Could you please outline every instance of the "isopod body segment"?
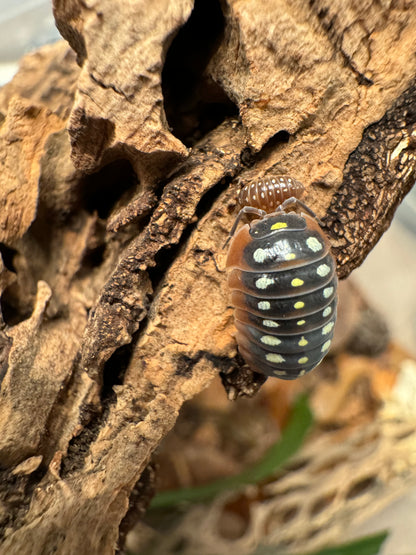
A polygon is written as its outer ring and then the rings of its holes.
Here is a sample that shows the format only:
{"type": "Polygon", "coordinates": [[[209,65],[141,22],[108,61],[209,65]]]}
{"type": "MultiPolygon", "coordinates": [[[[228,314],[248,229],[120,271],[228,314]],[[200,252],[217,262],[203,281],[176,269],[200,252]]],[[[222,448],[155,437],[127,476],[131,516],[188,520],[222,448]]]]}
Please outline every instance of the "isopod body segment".
{"type": "Polygon", "coordinates": [[[287,211],[288,204],[296,207],[299,201],[287,196],[282,205],[270,213],[266,213],[263,206],[257,203],[259,218],[241,227],[231,240],[227,260],[228,278],[237,331],[236,336],[239,351],[251,369],[266,375],[288,380],[302,376],[317,366],[329,350],[334,331],[337,307],[337,282],[335,262],[331,253],[329,241],[315,218],[303,212],[287,211]]]}

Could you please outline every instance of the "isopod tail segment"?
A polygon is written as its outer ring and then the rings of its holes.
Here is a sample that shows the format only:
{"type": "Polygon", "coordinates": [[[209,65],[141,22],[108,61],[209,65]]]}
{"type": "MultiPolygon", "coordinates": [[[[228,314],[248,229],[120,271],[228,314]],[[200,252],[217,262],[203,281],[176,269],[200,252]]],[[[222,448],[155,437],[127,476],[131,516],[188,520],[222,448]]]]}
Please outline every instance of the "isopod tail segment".
{"type": "Polygon", "coordinates": [[[240,353],[253,371],[285,379],[294,379],[305,374],[317,366],[328,351],[334,331],[337,304],[336,289],[337,285],[336,268],[329,241],[322,230],[318,219],[311,209],[295,196],[303,193],[303,185],[289,177],[279,177],[244,186],[243,202],[254,202],[242,206],[230,233],[227,243],[231,240],[226,264],[230,272],[228,278],[237,331],[236,338],[240,353]],[[251,223],[243,226],[237,231],[237,226],[245,214],[257,216],[251,223]],[[290,211],[291,207],[301,207],[301,213],[290,211]],[[281,202],[277,205],[271,206],[271,200],[281,202]]]}

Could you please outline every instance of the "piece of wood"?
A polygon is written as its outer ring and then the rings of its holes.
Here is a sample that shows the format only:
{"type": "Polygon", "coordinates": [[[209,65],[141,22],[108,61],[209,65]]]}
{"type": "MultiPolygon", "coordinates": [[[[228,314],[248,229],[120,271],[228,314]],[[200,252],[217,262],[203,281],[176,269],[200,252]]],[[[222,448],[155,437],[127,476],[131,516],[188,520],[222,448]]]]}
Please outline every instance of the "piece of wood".
{"type": "Polygon", "coordinates": [[[228,303],[222,246],[235,216],[236,196],[241,183],[266,175],[290,173],[306,185],[306,201],[324,222],[343,278],[360,264],[388,226],[397,206],[415,179],[416,80],[416,7],[411,3],[382,4],[369,1],[258,2],[230,0],[218,3],[182,1],[54,1],[54,13],[58,28],[74,50],[77,58],[62,42],[25,57],[14,80],[0,91],[2,180],[0,188],[2,265],[0,272],[3,319],[0,332],[1,364],[0,419],[1,509],[2,535],[0,554],[112,554],[117,547],[120,525],[124,535],[129,520],[124,520],[136,485],[136,512],[141,515],[151,497],[153,471],[146,470],[156,447],[174,424],[182,404],[206,387],[219,370],[224,374],[230,396],[254,392],[259,385],[241,366],[233,336],[232,311],[228,303]],[[171,127],[165,114],[182,114],[182,125],[171,127]]]}

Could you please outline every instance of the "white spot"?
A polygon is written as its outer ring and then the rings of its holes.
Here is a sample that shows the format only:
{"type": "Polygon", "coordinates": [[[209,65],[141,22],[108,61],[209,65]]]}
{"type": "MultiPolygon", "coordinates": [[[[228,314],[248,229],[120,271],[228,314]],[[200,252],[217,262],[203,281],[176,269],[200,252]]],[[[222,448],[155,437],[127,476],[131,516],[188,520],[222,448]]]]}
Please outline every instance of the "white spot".
{"type": "Polygon", "coordinates": [[[322,335],[328,335],[326,334],[330,333],[334,326],[334,322],[330,322],[324,326],[322,330],[322,335]]]}
{"type": "Polygon", "coordinates": [[[306,241],[306,243],[309,249],[310,249],[314,252],[318,252],[318,251],[322,250],[323,247],[319,240],[315,237],[310,236],[306,241]]]}
{"type": "Polygon", "coordinates": [[[301,377],[306,374],[306,371],[305,370],[301,370],[298,375],[300,377],[301,377]]]}
{"type": "Polygon", "coordinates": [[[252,198],[254,200],[256,200],[256,195],[253,195],[252,198]]]}
{"type": "Polygon", "coordinates": [[[267,251],[261,248],[259,248],[254,251],[253,256],[254,261],[258,263],[262,263],[266,260],[267,256],[267,251]]]}
{"type": "Polygon", "coordinates": [[[321,352],[324,352],[328,350],[331,344],[331,340],[326,341],[324,344],[323,344],[321,348],[321,352]]]}
{"type": "Polygon", "coordinates": [[[256,280],[255,284],[256,288],[261,289],[265,289],[270,285],[274,284],[274,279],[269,278],[265,276],[256,280]]]}
{"type": "Polygon", "coordinates": [[[272,353],[267,353],[265,357],[269,362],[277,363],[281,363],[285,361],[285,360],[280,354],[272,353]]]}
{"type": "Polygon", "coordinates": [[[331,314],[332,310],[332,308],[330,307],[326,307],[328,308],[325,308],[322,314],[323,317],[326,317],[331,314]]]}
{"type": "Polygon", "coordinates": [[[291,181],[291,178],[289,178],[287,179],[288,183],[291,183],[292,179],[291,181]]]}
{"type": "Polygon", "coordinates": [[[289,252],[290,254],[290,245],[286,239],[276,241],[271,248],[274,254],[278,257],[285,257],[289,252]]]}
{"type": "Polygon", "coordinates": [[[261,198],[264,198],[264,194],[265,193],[261,192],[261,198]]]}
{"type": "Polygon", "coordinates": [[[263,326],[270,327],[279,327],[279,324],[276,322],[272,320],[263,320],[263,326]]]}
{"type": "Polygon", "coordinates": [[[326,264],[321,264],[317,269],[317,273],[320,277],[324,277],[329,274],[330,270],[330,267],[326,264]]]}
{"type": "Polygon", "coordinates": [[[281,340],[274,336],[268,335],[266,335],[261,337],[261,342],[267,345],[274,346],[279,345],[281,342],[281,340]]]}
{"type": "Polygon", "coordinates": [[[276,182],[276,181],[273,177],[273,179],[271,179],[271,181],[274,185],[276,182]]]}
{"type": "Polygon", "coordinates": [[[255,183],[254,182],[251,186],[251,188],[254,188],[255,187],[255,183]]]}
{"type": "Polygon", "coordinates": [[[282,370],[275,370],[274,369],[273,374],[277,376],[282,376],[286,375],[286,371],[282,370]]]}
{"type": "Polygon", "coordinates": [[[280,178],[280,182],[283,182],[285,180],[282,178],[280,178]]]}
{"type": "Polygon", "coordinates": [[[273,243],[270,247],[266,248],[259,248],[254,251],[253,255],[253,259],[258,263],[263,263],[267,259],[278,259],[292,260],[296,258],[296,254],[291,251],[291,246],[287,239],[280,239],[273,243]]]}
{"type": "Polygon", "coordinates": [[[270,302],[268,301],[260,301],[258,304],[258,308],[261,310],[267,310],[271,308],[270,302]]]}
{"type": "Polygon", "coordinates": [[[323,294],[324,298],[329,298],[332,294],[334,290],[334,288],[332,287],[328,287],[323,290],[323,294]]]}

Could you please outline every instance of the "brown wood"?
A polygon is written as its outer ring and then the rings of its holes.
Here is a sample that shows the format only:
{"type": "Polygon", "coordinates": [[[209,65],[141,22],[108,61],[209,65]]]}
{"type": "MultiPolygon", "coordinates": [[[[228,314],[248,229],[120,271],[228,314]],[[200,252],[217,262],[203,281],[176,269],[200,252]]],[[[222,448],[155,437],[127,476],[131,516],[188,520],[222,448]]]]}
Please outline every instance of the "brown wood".
{"type": "Polygon", "coordinates": [[[254,392],[259,384],[237,358],[221,248],[234,219],[237,193],[242,183],[268,175],[288,173],[306,185],[305,200],[324,222],[337,259],[339,277],[345,277],[360,264],[388,226],[396,208],[415,180],[416,87],[416,8],[413,2],[295,1],[225,0],[221,3],[198,1],[193,13],[191,0],[85,2],[54,0],[54,13],[58,27],[77,55],[62,42],[25,57],[15,78],[0,91],[1,129],[0,241],[3,260],[0,277],[2,295],[0,444],[2,541],[1,554],[113,554],[134,487],[139,515],[151,497],[153,472],[147,469],[155,448],[174,424],[182,403],[206,387],[218,370],[228,374],[228,395],[254,392]]]}

